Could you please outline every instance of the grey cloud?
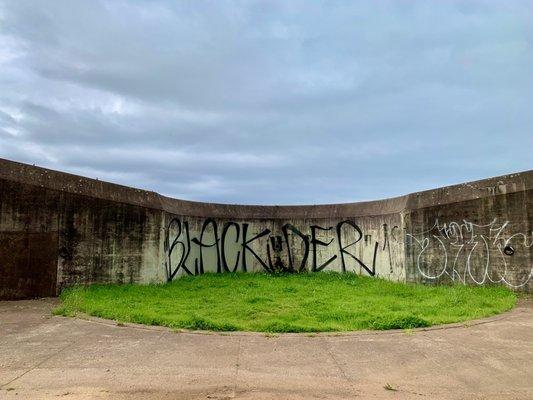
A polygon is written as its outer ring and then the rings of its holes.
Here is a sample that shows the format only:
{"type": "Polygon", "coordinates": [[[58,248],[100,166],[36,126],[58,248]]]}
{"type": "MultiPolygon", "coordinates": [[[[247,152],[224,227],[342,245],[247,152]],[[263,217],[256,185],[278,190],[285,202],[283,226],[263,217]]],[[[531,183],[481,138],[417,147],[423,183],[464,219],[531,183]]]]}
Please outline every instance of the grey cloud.
{"type": "Polygon", "coordinates": [[[129,1],[0,1],[0,156],[155,190],[174,196],[209,201],[264,203],[318,203],[381,198],[452,183],[531,168],[533,114],[529,111],[533,92],[533,6],[525,1],[495,3],[471,1],[443,2],[299,2],[221,1],[217,2],[129,1]]]}

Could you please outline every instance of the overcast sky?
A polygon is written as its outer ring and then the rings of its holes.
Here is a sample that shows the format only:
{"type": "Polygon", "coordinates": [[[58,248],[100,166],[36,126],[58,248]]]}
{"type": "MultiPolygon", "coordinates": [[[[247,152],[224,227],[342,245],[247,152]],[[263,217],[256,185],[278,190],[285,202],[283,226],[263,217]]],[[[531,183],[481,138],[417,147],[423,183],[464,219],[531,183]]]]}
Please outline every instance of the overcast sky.
{"type": "Polygon", "coordinates": [[[156,191],[178,198],[229,203],[286,204],[345,202],[390,197],[416,191],[533,168],[533,1],[385,1],[162,1],[0,0],[0,157],[156,191]]]}

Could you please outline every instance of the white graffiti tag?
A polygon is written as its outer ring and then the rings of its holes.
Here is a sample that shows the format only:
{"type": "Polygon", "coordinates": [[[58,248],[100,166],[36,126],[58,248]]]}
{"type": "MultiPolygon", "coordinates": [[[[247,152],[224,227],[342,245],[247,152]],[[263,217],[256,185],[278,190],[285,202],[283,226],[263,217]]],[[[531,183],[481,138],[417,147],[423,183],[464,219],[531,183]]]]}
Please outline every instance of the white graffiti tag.
{"type": "Polygon", "coordinates": [[[470,282],[480,285],[488,283],[502,283],[514,288],[519,288],[527,284],[533,275],[533,267],[530,261],[528,249],[533,246],[533,234],[517,233],[509,233],[509,221],[498,223],[496,219],[488,224],[482,225],[467,221],[458,222],[440,223],[437,219],[431,228],[425,231],[407,235],[408,243],[412,244],[417,268],[420,274],[427,279],[442,279],[446,278],[466,284],[470,282]]]}

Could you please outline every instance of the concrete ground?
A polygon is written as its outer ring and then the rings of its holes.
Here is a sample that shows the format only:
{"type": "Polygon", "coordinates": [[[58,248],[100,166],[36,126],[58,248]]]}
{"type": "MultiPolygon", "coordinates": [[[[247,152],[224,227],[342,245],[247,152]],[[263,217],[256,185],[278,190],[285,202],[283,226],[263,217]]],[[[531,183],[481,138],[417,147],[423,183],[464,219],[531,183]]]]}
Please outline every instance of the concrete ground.
{"type": "Polygon", "coordinates": [[[428,330],[354,333],[346,335],[284,335],[269,337],[262,334],[229,334],[175,333],[167,329],[117,326],[114,322],[53,317],[49,312],[58,300],[47,299],[35,301],[0,302],[0,399],[340,399],[533,399],[533,300],[523,301],[511,312],[486,320],[459,326],[428,330]]]}

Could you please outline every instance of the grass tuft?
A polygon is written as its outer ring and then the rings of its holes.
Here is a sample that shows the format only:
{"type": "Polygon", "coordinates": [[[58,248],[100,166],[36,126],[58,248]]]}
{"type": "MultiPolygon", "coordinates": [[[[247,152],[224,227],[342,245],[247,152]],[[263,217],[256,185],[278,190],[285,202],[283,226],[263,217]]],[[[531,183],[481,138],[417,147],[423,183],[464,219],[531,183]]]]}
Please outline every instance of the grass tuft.
{"type": "Polygon", "coordinates": [[[392,329],[410,329],[440,324],[459,322],[490,316],[510,309],[516,304],[516,294],[503,287],[430,286],[396,283],[377,278],[365,277],[350,273],[344,274],[322,272],[313,274],[273,275],[255,273],[209,274],[193,277],[184,277],[167,284],[139,285],[102,285],[80,286],[67,289],[61,295],[62,304],[53,311],[55,315],[75,316],[79,313],[115,320],[120,323],[128,322],[165,326],[175,329],[184,329],[218,331],[258,331],[273,334],[288,332],[350,331],[365,329],[381,330],[392,329]]]}

